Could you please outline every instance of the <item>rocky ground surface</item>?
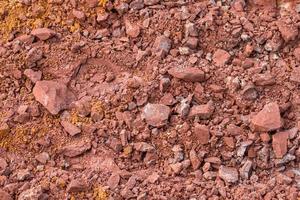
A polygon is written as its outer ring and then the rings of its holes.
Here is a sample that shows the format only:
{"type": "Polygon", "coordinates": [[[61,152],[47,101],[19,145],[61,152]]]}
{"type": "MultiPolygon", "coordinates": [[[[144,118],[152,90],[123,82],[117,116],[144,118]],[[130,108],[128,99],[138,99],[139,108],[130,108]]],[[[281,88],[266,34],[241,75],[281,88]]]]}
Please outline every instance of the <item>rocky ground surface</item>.
{"type": "Polygon", "coordinates": [[[0,200],[92,199],[101,200],[136,199],[140,200],[153,199],[161,200],[168,199],[210,200],[225,199],[262,199],[266,200],[279,199],[297,200],[300,196],[300,132],[300,33],[300,6],[293,2],[226,0],[221,1],[171,0],[126,0],[122,1],[74,0],[1,0],[0,5],[0,187],[0,200]]]}

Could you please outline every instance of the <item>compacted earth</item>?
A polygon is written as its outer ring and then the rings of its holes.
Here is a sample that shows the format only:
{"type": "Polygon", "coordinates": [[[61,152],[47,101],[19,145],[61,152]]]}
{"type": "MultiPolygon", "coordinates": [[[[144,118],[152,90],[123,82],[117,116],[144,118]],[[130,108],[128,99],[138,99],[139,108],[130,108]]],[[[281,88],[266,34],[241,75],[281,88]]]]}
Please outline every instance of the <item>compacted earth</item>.
{"type": "Polygon", "coordinates": [[[135,199],[140,200],[156,199],[161,200],[178,199],[201,200],[233,199],[296,200],[300,197],[300,41],[300,4],[294,1],[196,0],[119,0],[112,1],[98,0],[0,0],[0,200],[92,199],[103,200],[135,199]]]}

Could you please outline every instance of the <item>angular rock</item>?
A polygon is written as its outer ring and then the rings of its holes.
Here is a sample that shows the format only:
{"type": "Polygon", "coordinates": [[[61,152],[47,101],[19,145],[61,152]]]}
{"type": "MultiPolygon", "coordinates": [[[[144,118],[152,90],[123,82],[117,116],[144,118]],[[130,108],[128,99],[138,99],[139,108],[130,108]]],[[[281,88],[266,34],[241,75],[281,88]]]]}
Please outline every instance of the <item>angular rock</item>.
{"type": "Polygon", "coordinates": [[[107,186],[108,185],[110,189],[115,190],[113,189],[117,188],[118,185],[120,181],[120,175],[117,173],[113,173],[109,178],[107,182],[107,186]]]}
{"type": "Polygon", "coordinates": [[[189,154],[189,156],[193,170],[197,170],[200,166],[201,165],[201,161],[198,156],[195,150],[193,149],[192,149],[189,154]]]}
{"type": "Polygon", "coordinates": [[[86,181],[82,179],[74,179],[76,180],[72,180],[69,184],[67,188],[67,192],[71,193],[74,192],[82,192],[88,189],[89,186],[88,185],[86,181]]]}
{"type": "Polygon", "coordinates": [[[140,33],[140,28],[136,23],[132,23],[128,20],[125,20],[125,24],[126,34],[131,37],[134,38],[138,37],[140,33]]]}
{"type": "Polygon", "coordinates": [[[257,74],[253,76],[253,81],[256,86],[270,86],[276,84],[276,81],[274,77],[269,73],[264,73],[266,74],[257,74]]]}
{"type": "Polygon", "coordinates": [[[6,170],[8,166],[8,165],[5,159],[0,157],[0,175],[2,175],[6,170]]]}
{"type": "Polygon", "coordinates": [[[1,188],[0,190],[0,200],[13,200],[13,199],[10,194],[9,194],[3,190],[1,188]]]}
{"type": "Polygon", "coordinates": [[[31,69],[27,69],[24,71],[24,75],[28,78],[34,83],[36,83],[36,82],[41,80],[42,76],[42,72],[40,71],[35,71],[31,69]]]}
{"type": "Polygon", "coordinates": [[[73,124],[67,121],[62,121],[61,124],[65,131],[72,136],[74,136],[80,133],[81,131],[82,130],[73,124]]]}
{"type": "Polygon", "coordinates": [[[162,104],[152,104],[148,103],[144,108],[142,114],[148,124],[155,127],[161,127],[167,124],[169,116],[171,111],[169,107],[162,104]]]}
{"type": "Polygon", "coordinates": [[[228,60],[229,62],[231,56],[230,55],[228,52],[222,49],[217,49],[219,50],[216,50],[214,54],[212,60],[213,58],[214,63],[218,66],[223,66],[228,63],[228,60]]]}
{"type": "Polygon", "coordinates": [[[288,146],[289,132],[285,131],[286,132],[279,132],[273,135],[272,138],[272,147],[276,158],[283,158],[283,156],[287,153],[288,149],[288,146]]]}
{"type": "Polygon", "coordinates": [[[75,157],[80,155],[84,153],[90,149],[91,149],[91,142],[89,141],[84,141],[84,140],[77,143],[73,144],[67,146],[62,149],[64,155],[68,157],[75,157]]]}
{"type": "Polygon", "coordinates": [[[251,119],[251,124],[253,128],[254,131],[260,132],[264,132],[273,131],[278,129],[282,127],[283,123],[280,114],[280,112],[278,104],[276,102],[273,102],[266,104],[262,110],[254,116],[251,119]]]}
{"type": "Polygon", "coordinates": [[[187,81],[196,82],[202,82],[206,80],[205,78],[205,74],[201,69],[194,67],[181,68],[177,67],[174,67],[169,70],[168,71],[169,74],[174,77],[180,79],[187,81]]]}
{"type": "Polygon", "coordinates": [[[31,31],[31,35],[32,35],[40,39],[41,40],[46,40],[54,36],[55,36],[56,33],[52,30],[47,28],[38,28],[36,29],[35,29],[31,31]]]}
{"type": "Polygon", "coordinates": [[[199,142],[201,144],[207,144],[209,141],[210,137],[209,128],[207,126],[199,124],[196,124],[194,130],[194,134],[196,141],[194,142],[199,142]]]}
{"type": "Polygon", "coordinates": [[[293,54],[297,61],[300,62],[300,47],[298,47],[294,49],[293,54]]]}
{"type": "Polygon", "coordinates": [[[30,189],[24,191],[19,195],[18,200],[38,200],[42,198],[43,194],[43,190],[41,186],[36,186],[38,187],[34,187],[30,189]]]}
{"type": "Polygon", "coordinates": [[[279,31],[281,34],[281,35],[285,42],[289,42],[294,40],[298,37],[299,31],[298,32],[298,27],[293,25],[290,25],[282,21],[278,21],[277,24],[279,31]]]}
{"type": "Polygon", "coordinates": [[[144,4],[148,6],[154,5],[159,3],[161,1],[159,0],[144,0],[144,4]]]}
{"type": "Polygon", "coordinates": [[[75,95],[67,88],[67,86],[62,83],[57,82],[53,81],[38,81],[33,89],[33,96],[34,94],[36,100],[42,104],[51,114],[55,115],[59,113],[62,110],[66,109],[69,105],[71,103],[76,99],[75,95]]]}
{"type": "Polygon", "coordinates": [[[81,21],[84,21],[86,17],[84,12],[77,10],[73,10],[72,13],[74,17],[81,21]]]}
{"type": "Polygon", "coordinates": [[[163,35],[156,37],[154,44],[153,45],[152,51],[153,53],[154,54],[159,57],[162,58],[164,58],[169,52],[171,48],[172,43],[170,39],[167,37],[163,35]]]}
{"type": "Polygon", "coordinates": [[[296,69],[295,67],[291,73],[290,80],[297,83],[300,83],[300,67],[297,67],[296,69]]]}
{"type": "Polygon", "coordinates": [[[134,149],[141,152],[149,152],[154,150],[155,148],[151,145],[145,142],[136,142],[138,143],[134,143],[134,149]]]}
{"type": "Polygon", "coordinates": [[[45,152],[41,153],[36,156],[35,155],[35,159],[41,163],[42,164],[46,164],[47,162],[50,158],[49,154],[45,152]]]}
{"type": "Polygon", "coordinates": [[[249,160],[247,160],[239,170],[241,178],[245,179],[249,179],[251,173],[253,162],[249,160]]]}
{"type": "Polygon", "coordinates": [[[213,113],[215,108],[214,107],[213,103],[212,102],[208,102],[207,104],[202,105],[198,105],[191,107],[190,111],[188,116],[190,117],[194,117],[197,116],[201,119],[209,119],[213,113]]]}
{"type": "Polygon", "coordinates": [[[225,181],[229,183],[234,183],[238,182],[239,178],[239,175],[237,169],[230,167],[220,166],[218,173],[219,177],[225,181]]]}

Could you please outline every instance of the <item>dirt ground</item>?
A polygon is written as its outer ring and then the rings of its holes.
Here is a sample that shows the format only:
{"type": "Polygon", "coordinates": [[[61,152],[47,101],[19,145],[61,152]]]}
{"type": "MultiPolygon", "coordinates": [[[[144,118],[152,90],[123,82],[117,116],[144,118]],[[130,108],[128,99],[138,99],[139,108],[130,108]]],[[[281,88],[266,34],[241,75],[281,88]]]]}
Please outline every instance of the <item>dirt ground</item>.
{"type": "Polygon", "coordinates": [[[92,199],[103,200],[135,199],[140,200],[167,200],[171,199],[208,200],[226,199],[251,200],[257,199],[272,200],[296,200],[300,198],[300,86],[300,2],[295,1],[255,0],[121,0],[0,0],[0,200],[92,199]]]}

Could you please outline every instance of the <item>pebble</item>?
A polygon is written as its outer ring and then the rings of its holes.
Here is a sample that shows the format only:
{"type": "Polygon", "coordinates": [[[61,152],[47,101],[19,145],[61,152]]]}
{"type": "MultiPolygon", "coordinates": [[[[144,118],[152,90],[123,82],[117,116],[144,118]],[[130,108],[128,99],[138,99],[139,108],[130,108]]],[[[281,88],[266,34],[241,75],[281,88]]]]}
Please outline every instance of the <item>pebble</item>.
{"type": "Polygon", "coordinates": [[[82,179],[75,179],[71,181],[68,185],[66,191],[70,193],[75,192],[82,192],[87,190],[89,186],[88,185],[86,181],[82,179]]]}
{"type": "Polygon", "coordinates": [[[89,141],[82,140],[77,143],[68,145],[62,148],[63,154],[68,157],[75,157],[81,155],[87,151],[91,149],[91,142],[89,141]]]}
{"type": "Polygon", "coordinates": [[[206,125],[196,124],[194,130],[194,134],[196,141],[194,142],[199,142],[201,144],[207,144],[209,142],[210,136],[209,129],[206,125]]]}
{"type": "Polygon", "coordinates": [[[191,67],[183,68],[174,67],[169,70],[168,71],[169,74],[174,77],[180,79],[187,81],[196,82],[202,82],[206,80],[205,75],[205,73],[200,69],[195,67],[191,67]]]}
{"type": "Polygon", "coordinates": [[[156,127],[161,127],[167,124],[171,111],[169,107],[165,105],[161,104],[151,104],[149,103],[144,107],[142,115],[145,119],[148,125],[150,125],[156,127]]]}
{"type": "Polygon", "coordinates": [[[46,152],[42,152],[44,153],[41,153],[35,156],[35,159],[41,163],[42,164],[46,164],[47,162],[50,158],[49,154],[46,152]]]}
{"type": "Polygon", "coordinates": [[[31,35],[32,35],[40,39],[40,40],[44,40],[43,41],[48,39],[56,35],[56,34],[53,30],[46,28],[39,28],[35,29],[31,31],[31,35]]]}
{"type": "Polygon", "coordinates": [[[237,169],[231,167],[221,166],[220,167],[218,173],[219,177],[225,181],[229,183],[234,183],[238,182],[239,178],[239,175],[237,169]]]}
{"type": "Polygon", "coordinates": [[[42,76],[42,72],[40,70],[36,71],[35,71],[31,69],[27,69],[24,71],[24,75],[28,78],[34,83],[36,83],[36,82],[41,80],[42,76]]]}
{"type": "Polygon", "coordinates": [[[65,84],[59,82],[53,81],[38,81],[33,89],[33,96],[34,94],[36,100],[42,104],[51,114],[55,115],[59,113],[62,110],[66,109],[76,98],[74,94],[69,90],[65,84]]]}
{"type": "Polygon", "coordinates": [[[200,166],[201,165],[201,161],[198,156],[195,150],[193,149],[192,149],[189,154],[189,156],[193,170],[197,170],[200,166]]]}
{"type": "Polygon", "coordinates": [[[41,186],[38,186],[31,188],[22,192],[21,193],[18,197],[18,200],[37,200],[42,199],[43,195],[44,195],[43,190],[41,186]]]}
{"type": "Polygon", "coordinates": [[[217,49],[213,55],[212,59],[214,63],[218,66],[225,66],[223,65],[227,64],[231,57],[229,53],[226,51],[222,49],[218,49],[218,51],[217,49]]]}
{"type": "Polygon", "coordinates": [[[137,38],[140,34],[140,28],[136,23],[132,23],[128,20],[125,20],[125,24],[126,34],[131,37],[133,38],[137,38]]]}
{"type": "Polygon", "coordinates": [[[69,136],[74,136],[79,134],[80,132],[81,134],[81,129],[76,126],[73,124],[67,121],[61,121],[61,124],[65,131],[69,134],[71,135],[69,136]]]}
{"type": "Polygon", "coordinates": [[[276,158],[283,158],[283,156],[287,153],[288,149],[288,146],[289,132],[285,131],[286,132],[281,132],[275,133],[272,137],[272,147],[276,158]]]}
{"type": "Polygon", "coordinates": [[[251,174],[253,163],[251,160],[247,160],[239,170],[241,178],[245,179],[249,179],[251,174]]]}
{"type": "Polygon", "coordinates": [[[161,58],[163,58],[167,56],[171,48],[172,42],[169,38],[163,35],[161,35],[156,38],[152,48],[152,53],[161,58]]]}
{"type": "Polygon", "coordinates": [[[209,119],[212,115],[213,114],[215,109],[213,103],[211,102],[206,103],[208,104],[198,105],[192,106],[191,108],[188,116],[190,117],[194,117],[197,116],[201,119],[209,119]]]}
{"type": "Polygon", "coordinates": [[[117,188],[119,184],[120,180],[120,175],[117,173],[113,173],[109,178],[107,182],[107,184],[109,187],[109,188],[113,190],[117,188]]]}

